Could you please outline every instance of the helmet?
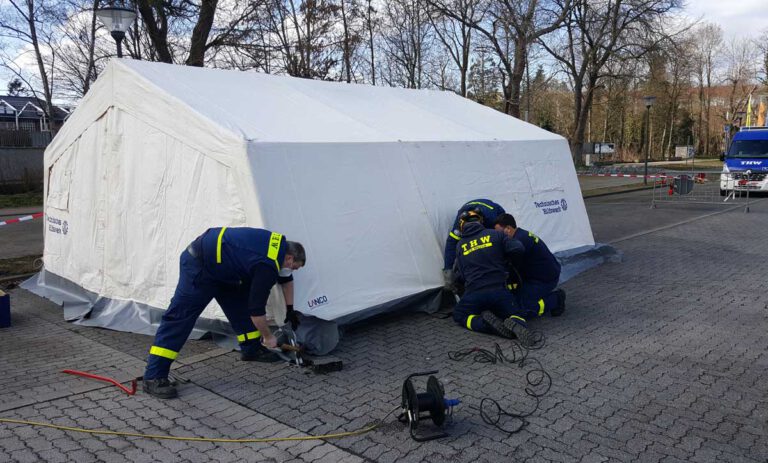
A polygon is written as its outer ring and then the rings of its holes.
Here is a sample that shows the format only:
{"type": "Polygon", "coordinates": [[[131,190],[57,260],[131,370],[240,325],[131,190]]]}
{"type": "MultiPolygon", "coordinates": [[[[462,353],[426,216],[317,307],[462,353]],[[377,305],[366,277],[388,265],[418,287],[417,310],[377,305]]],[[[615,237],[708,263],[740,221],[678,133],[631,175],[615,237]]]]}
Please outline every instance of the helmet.
{"type": "Polygon", "coordinates": [[[460,215],[459,220],[459,230],[462,231],[465,224],[471,222],[476,222],[483,223],[484,218],[477,208],[472,210],[465,211],[460,215]]]}

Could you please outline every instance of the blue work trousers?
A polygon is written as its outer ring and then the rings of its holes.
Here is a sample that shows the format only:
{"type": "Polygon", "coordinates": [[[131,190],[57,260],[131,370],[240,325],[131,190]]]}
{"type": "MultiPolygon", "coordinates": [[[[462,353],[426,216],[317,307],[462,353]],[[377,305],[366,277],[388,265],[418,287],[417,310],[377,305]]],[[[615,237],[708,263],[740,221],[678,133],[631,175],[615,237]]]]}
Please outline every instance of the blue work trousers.
{"type": "Polygon", "coordinates": [[[213,279],[204,271],[202,263],[186,250],[180,255],[180,268],[179,281],[169,307],[163,315],[149,354],[144,379],[167,378],[172,363],[189,336],[198,318],[214,297],[221,307],[235,332],[242,348],[255,348],[260,342],[260,334],[256,329],[250,317],[247,306],[249,291],[249,284],[234,285],[221,283],[213,279]]]}
{"type": "Polygon", "coordinates": [[[494,334],[492,328],[485,323],[480,315],[484,311],[491,311],[499,318],[504,319],[514,316],[524,318],[513,294],[503,287],[498,289],[494,289],[482,290],[464,294],[453,310],[453,318],[456,323],[472,331],[494,334]]]}
{"type": "Polygon", "coordinates": [[[548,282],[542,282],[527,280],[519,285],[515,292],[518,304],[521,309],[523,317],[527,319],[538,317],[549,314],[551,310],[557,307],[558,303],[557,295],[553,291],[557,288],[558,281],[548,282]]]}

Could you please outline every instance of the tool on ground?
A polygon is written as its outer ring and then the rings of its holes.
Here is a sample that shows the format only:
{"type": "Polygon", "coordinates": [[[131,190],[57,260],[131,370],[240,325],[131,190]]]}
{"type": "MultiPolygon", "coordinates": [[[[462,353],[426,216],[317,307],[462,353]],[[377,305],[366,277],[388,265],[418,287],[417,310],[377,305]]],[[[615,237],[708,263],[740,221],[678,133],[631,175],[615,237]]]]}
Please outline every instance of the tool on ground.
{"type": "Polygon", "coordinates": [[[277,340],[277,348],[269,349],[286,362],[299,366],[303,366],[304,364],[301,355],[303,351],[302,347],[299,344],[295,333],[291,328],[289,324],[287,324],[275,331],[274,335],[277,340]]]}
{"type": "Polygon", "coordinates": [[[130,396],[135,394],[137,389],[137,379],[131,380],[131,387],[130,389],[120,383],[116,380],[108,377],[97,375],[81,371],[75,370],[71,370],[67,369],[62,371],[62,373],[76,375],[81,376],[87,378],[94,379],[110,383],[116,386],[122,390],[130,396]]]}
{"type": "Polygon", "coordinates": [[[449,436],[442,429],[447,417],[452,415],[453,407],[460,403],[460,399],[445,399],[444,388],[435,375],[438,371],[431,371],[411,374],[404,380],[402,391],[402,412],[398,420],[408,424],[410,435],[416,442],[423,442],[449,436]],[[420,420],[429,419],[441,430],[425,435],[417,435],[415,431],[418,427],[420,420]],[[417,393],[411,379],[418,376],[429,376],[427,383],[427,393],[417,393]]]}

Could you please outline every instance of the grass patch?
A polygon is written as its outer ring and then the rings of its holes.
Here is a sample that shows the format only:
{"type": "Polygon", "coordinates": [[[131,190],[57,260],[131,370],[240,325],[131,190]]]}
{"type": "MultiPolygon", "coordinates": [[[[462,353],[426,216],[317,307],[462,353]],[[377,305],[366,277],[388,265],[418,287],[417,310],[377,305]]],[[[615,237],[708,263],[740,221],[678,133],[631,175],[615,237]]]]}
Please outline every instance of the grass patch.
{"type": "Polygon", "coordinates": [[[583,198],[598,196],[609,194],[619,193],[635,191],[649,189],[653,189],[653,183],[649,181],[648,185],[644,185],[642,181],[639,183],[603,187],[590,189],[582,192],[583,198]]]}
{"type": "Polygon", "coordinates": [[[0,209],[9,208],[43,206],[43,192],[31,192],[29,193],[25,193],[6,195],[0,195],[0,209]]]}
{"type": "Polygon", "coordinates": [[[0,278],[7,276],[17,275],[31,273],[38,271],[40,268],[35,266],[36,261],[39,266],[42,262],[37,260],[43,256],[37,255],[30,255],[21,257],[5,259],[0,259],[0,278]]]}
{"type": "Polygon", "coordinates": [[[692,163],[662,164],[653,165],[653,169],[658,169],[676,171],[689,171],[693,168],[695,170],[705,169],[709,170],[716,169],[721,169],[724,163],[718,159],[703,159],[701,160],[696,160],[692,163]]]}

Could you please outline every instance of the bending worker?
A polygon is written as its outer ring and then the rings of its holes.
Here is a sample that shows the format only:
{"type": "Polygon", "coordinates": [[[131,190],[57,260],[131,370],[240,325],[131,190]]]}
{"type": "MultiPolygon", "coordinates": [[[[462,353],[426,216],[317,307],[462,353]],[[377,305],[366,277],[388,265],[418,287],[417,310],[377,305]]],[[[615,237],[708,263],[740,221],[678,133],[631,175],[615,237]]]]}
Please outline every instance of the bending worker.
{"type": "Polygon", "coordinates": [[[248,361],[275,362],[279,358],[266,348],[276,348],[276,340],[271,332],[266,319],[266,304],[272,287],[277,283],[281,285],[287,306],[287,321],[295,328],[298,323],[297,313],[293,309],[293,282],[292,271],[301,268],[306,262],[305,250],[300,243],[286,240],[283,235],[262,228],[210,228],[196,239],[181,253],[179,281],[169,307],[163,316],[150,351],[143,382],[144,391],[159,398],[172,398],[177,396],[175,385],[168,380],[170,367],[190,334],[199,316],[212,299],[216,299],[236,333],[241,350],[241,360],[248,361]]]}
{"type": "Polygon", "coordinates": [[[495,229],[504,233],[511,238],[521,243],[525,251],[512,257],[511,264],[518,272],[521,280],[516,291],[518,303],[524,312],[524,317],[529,318],[543,315],[547,313],[553,316],[560,316],[565,311],[565,291],[561,289],[555,289],[558,285],[561,269],[560,264],[541,238],[526,230],[517,227],[516,221],[512,215],[504,213],[498,216],[495,221],[495,229]]]}
{"type": "Polygon", "coordinates": [[[456,257],[456,247],[458,242],[461,238],[460,225],[460,217],[465,213],[472,210],[481,216],[486,227],[492,229],[497,216],[506,212],[502,206],[490,200],[481,198],[469,201],[462,206],[457,213],[454,223],[446,239],[444,254],[444,260],[443,275],[445,288],[449,290],[453,290],[453,284],[454,280],[453,269],[456,257]]]}
{"type": "Polygon", "coordinates": [[[523,252],[523,244],[498,231],[484,228],[482,216],[473,210],[463,213],[460,222],[461,239],[457,245],[457,252],[456,266],[458,277],[464,281],[465,292],[453,310],[454,321],[472,331],[497,334],[512,339],[517,338],[525,346],[531,345],[532,339],[521,309],[516,303],[515,297],[506,287],[508,259],[523,252]]]}

